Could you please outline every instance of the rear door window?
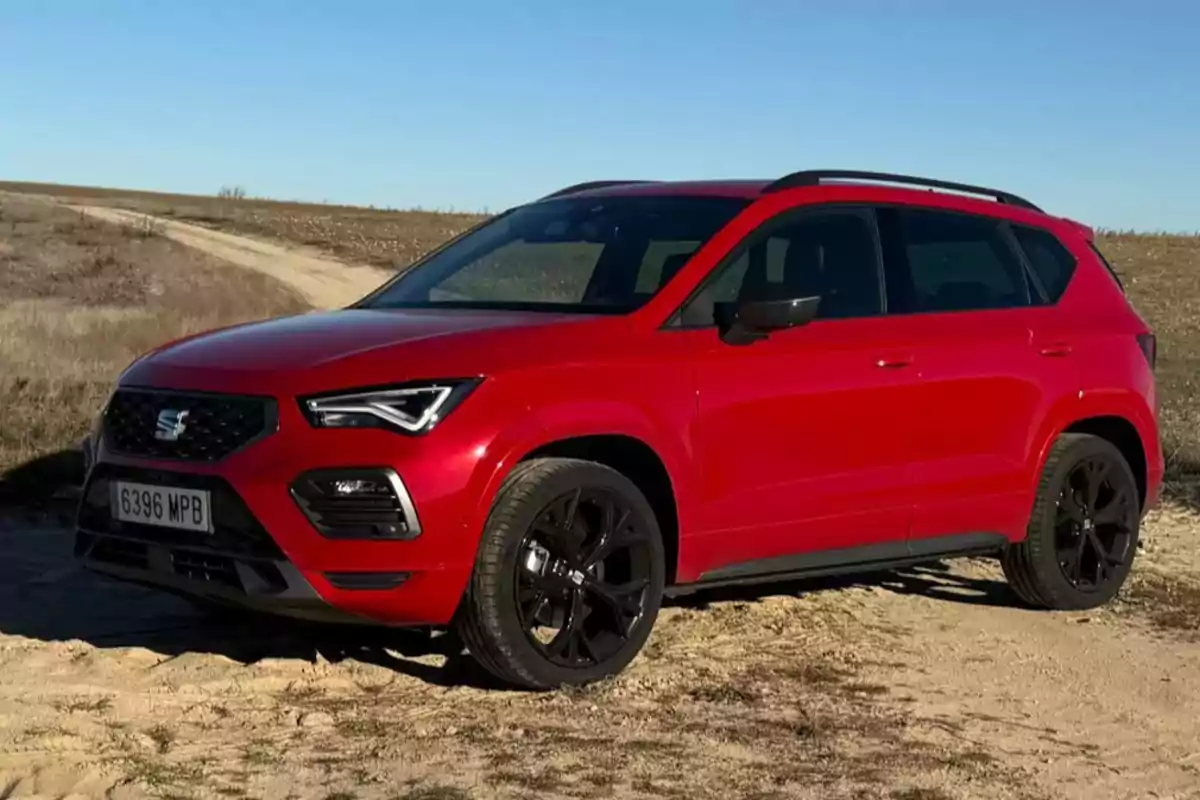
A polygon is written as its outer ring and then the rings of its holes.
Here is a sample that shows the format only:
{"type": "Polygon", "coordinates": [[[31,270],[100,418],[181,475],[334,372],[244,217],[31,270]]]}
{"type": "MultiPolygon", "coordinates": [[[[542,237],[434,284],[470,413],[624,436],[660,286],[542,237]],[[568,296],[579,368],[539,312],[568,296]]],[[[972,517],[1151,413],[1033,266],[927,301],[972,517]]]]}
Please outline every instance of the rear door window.
{"type": "Polygon", "coordinates": [[[931,209],[880,209],[881,227],[888,231],[888,300],[890,313],[944,312],[1025,307],[1031,302],[1023,265],[1004,233],[999,220],[931,209]]]}

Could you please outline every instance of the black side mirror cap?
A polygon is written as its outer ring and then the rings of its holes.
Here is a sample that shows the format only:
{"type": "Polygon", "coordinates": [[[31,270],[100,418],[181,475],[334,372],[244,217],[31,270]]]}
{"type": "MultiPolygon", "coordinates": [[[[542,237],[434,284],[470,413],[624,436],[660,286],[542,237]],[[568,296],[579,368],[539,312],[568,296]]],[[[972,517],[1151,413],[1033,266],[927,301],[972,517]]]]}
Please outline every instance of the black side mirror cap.
{"type": "Polygon", "coordinates": [[[820,296],[781,300],[720,302],[714,304],[714,318],[722,339],[731,344],[747,344],[765,337],[772,332],[805,325],[815,319],[820,303],[820,296]]]}

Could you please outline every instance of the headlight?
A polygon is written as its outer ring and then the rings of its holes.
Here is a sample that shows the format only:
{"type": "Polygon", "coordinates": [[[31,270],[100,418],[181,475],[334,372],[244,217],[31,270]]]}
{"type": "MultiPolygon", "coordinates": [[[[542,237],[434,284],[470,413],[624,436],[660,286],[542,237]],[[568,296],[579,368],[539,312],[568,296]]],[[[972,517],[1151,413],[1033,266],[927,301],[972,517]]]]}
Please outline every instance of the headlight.
{"type": "Polygon", "coordinates": [[[335,428],[388,428],[410,434],[419,434],[428,431],[442,419],[478,385],[479,379],[458,379],[445,381],[428,382],[301,399],[301,406],[310,423],[316,427],[335,428]]]}

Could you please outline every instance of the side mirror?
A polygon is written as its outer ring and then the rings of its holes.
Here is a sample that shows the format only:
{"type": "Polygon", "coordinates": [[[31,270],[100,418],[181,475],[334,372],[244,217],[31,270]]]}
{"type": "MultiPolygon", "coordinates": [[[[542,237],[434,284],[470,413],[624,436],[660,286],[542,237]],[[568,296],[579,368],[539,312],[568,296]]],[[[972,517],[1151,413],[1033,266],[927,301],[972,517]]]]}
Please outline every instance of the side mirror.
{"type": "Polygon", "coordinates": [[[739,345],[748,344],[766,337],[771,332],[805,325],[816,317],[821,297],[809,297],[779,300],[730,302],[717,302],[714,307],[714,316],[721,338],[728,343],[739,345]]]}

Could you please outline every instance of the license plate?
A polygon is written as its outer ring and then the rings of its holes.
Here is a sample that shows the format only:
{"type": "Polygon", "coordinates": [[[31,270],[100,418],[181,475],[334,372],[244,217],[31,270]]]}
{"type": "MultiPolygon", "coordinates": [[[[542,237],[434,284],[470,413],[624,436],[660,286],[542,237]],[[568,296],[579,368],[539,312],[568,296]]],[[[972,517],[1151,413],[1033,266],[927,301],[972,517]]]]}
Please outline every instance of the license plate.
{"type": "Polygon", "coordinates": [[[111,512],[115,520],[194,531],[208,532],[212,531],[210,493],[206,491],[119,481],[112,484],[111,512]]]}

